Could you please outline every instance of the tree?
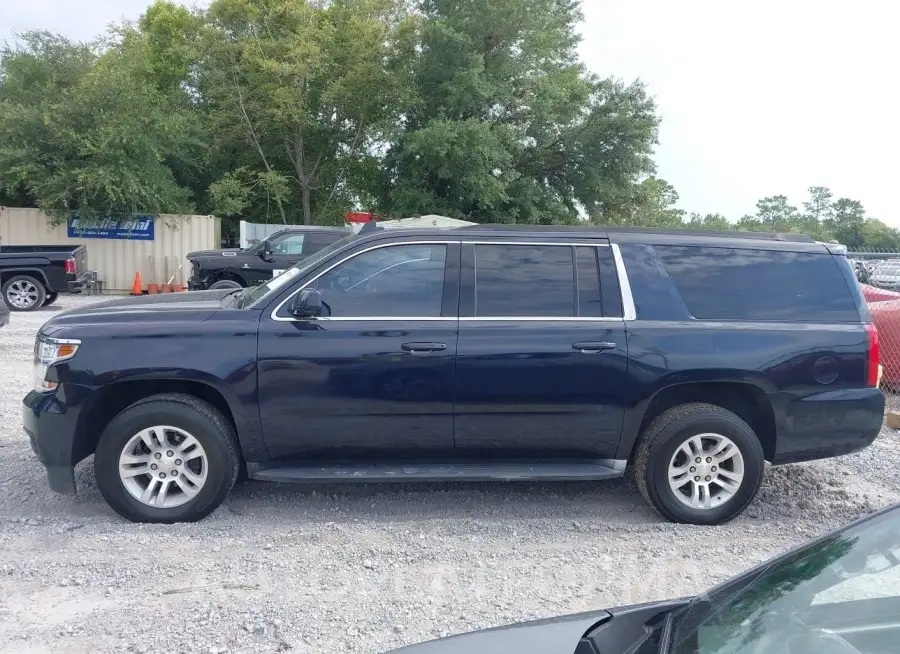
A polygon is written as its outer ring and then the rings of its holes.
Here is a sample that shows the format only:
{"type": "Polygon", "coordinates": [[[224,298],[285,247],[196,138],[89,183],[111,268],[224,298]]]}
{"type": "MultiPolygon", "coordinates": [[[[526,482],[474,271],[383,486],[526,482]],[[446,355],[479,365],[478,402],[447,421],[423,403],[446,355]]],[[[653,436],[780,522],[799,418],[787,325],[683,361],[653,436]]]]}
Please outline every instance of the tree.
{"type": "Polygon", "coordinates": [[[689,220],[688,224],[691,228],[700,229],[721,230],[721,231],[734,229],[735,226],[728,221],[726,217],[718,213],[702,215],[696,213],[692,213],[689,220]]]}
{"type": "Polygon", "coordinates": [[[638,186],[633,205],[624,211],[620,211],[616,214],[605,216],[598,221],[602,224],[621,225],[640,227],[675,228],[684,227],[686,212],[676,207],[679,200],[679,195],[672,185],[665,180],[655,177],[649,177],[638,186]]]}
{"type": "Polygon", "coordinates": [[[845,198],[839,198],[833,205],[833,217],[824,223],[827,230],[840,242],[854,249],[862,247],[865,241],[864,228],[866,220],[866,212],[861,202],[845,198]]]}
{"type": "Polygon", "coordinates": [[[218,134],[217,150],[232,161],[231,170],[209,188],[217,209],[226,213],[240,213],[274,203],[281,221],[295,220],[293,208],[299,205],[303,223],[334,221],[352,204],[368,198],[366,179],[372,172],[377,145],[384,140],[402,84],[403,75],[391,75],[396,49],[408,31],[402,8],[390,0],[338,0],[322,5],[291,0],[215,0],[208,10],[203,65],[198,83],[214,134],[218,134]]]}
{"type": "Polygon", "coordinates": [[[389,146],[377,187],[381,210],[392,215],[414,215],[432,211],[480,222],[560,223],[577,221],[581,212],[596,220],[615,219],[627,213],[643,193],[639,182],[653,172],[652,153],[658,121],[654,105],[641,84],[626,85],[614,79],[600,79],[587,73],[577,56],[579,9],[575,0],[422,0],[419,46],[410,61],[414,92],[399,118],[400,134],[389,146]]]}
{"type": "Polygon", "coordinates": [[[827,187],[819,186],[810,186],[808,190],[810,197],[809,201],[803,203],[806,214],[819,223],[832,219],[834,215],[834,211],[832,199],[834,194],[827,187]]]}
{"type": "Polygon", "coordinates": [[[191,136],[194,116],[171,103],[169,97],[159,93],[152,83],[144,43],[121,39],[100,52],[96,46],[78,44],[39,31],[24,34],[21,46],[4,50],[0,64],[0,174],[8,193],[24,193],[37,206],[59,222],[75,212],[87,221],[99,216],[191,211],[190,191],[177,182],[167,162],[188,157],[189,149],[200,144],[191,136]]]}
{"type": "Polygon", "coordinates": [[[757,202],[757,211],[756,215],[762,228],[766,231],[775,232],[790,232],[798,221],[799,215],[796,207],[789,204],[787,196],[781,195],[765,197],[757,202]]]}

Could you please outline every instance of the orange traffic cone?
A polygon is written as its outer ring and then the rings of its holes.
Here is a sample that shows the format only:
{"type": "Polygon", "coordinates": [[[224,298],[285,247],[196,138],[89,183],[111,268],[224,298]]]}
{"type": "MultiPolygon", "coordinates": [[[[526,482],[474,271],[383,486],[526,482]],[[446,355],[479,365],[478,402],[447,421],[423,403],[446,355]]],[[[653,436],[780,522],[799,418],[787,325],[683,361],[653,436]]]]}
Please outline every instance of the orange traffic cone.
{"type": "Polygon", "coordinates": [[[159,292],[159,288],[158,284],[153,283],[149,283],[148,286],[148,295],[151,295],[156,294],[159,292]]]}
{"type": "Polygon", "coordinates": [[[135,296],[139,296],[143,294],[141,280],[139,272],[136,272],[135,274],[132,291],[131,295],[135,296]]]}

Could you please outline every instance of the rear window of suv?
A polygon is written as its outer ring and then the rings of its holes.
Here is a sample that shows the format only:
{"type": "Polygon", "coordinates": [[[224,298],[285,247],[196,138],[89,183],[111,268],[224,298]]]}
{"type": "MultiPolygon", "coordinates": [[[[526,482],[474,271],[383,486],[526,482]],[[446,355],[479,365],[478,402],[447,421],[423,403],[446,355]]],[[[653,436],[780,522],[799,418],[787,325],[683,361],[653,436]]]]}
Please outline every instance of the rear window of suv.
{"type": "Polygon", "coordinates": [[[783,321],[798,322],[856,322],[860,320],[853,297],[833,255],[766,250],[680,246],[653,246],[689,310],[695,318],[710,320],[783,321]]]}

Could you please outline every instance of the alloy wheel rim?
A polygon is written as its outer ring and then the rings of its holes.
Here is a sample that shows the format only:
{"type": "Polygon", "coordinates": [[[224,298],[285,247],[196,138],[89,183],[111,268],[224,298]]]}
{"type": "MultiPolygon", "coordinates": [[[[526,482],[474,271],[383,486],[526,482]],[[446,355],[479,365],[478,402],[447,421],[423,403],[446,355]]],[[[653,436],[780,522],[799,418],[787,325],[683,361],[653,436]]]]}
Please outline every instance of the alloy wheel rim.
{"type": "Polygon", "coordinates": [[[119,475],[123,485],[129,494],[144,505],[156,508],[176,508],[194,499],[204,486],[208,475],[208,460],[204,449],[195,437],[183,429],[171,426],[154,426],[142,430],[129,439],[119,456],[119,475]]]}
{"type": "Polygon", "coordinates": [[[714,433],[702,433],[689,437],[677,448],[670,461],[668,469],[668,479],[670,488],[679,502],[693,509],[708,510],[719,507],[731,500],[742,486],[745,471],[743,456],[738,446],[730,439],[723,435],[714,433]]]}
{"type": "Polygon", "coordinates": [[[17,308],[24,309],[30,308],[36,304],[39,296],[37,287],[31,282],[24,280],[18,280],[11,283],[7,289],[6,294],[7,298],[11,304],[17,308]]]}

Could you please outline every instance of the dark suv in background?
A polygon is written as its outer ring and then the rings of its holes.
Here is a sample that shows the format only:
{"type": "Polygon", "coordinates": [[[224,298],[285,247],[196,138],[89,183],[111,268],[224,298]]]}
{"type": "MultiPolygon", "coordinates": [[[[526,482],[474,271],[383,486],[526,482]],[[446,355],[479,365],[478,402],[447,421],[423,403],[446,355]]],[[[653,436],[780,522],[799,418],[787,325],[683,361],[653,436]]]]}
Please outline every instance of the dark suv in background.
{"type": "Polygon", "coordinates": [[[120,299],[69,311],[46,322],[37,336],[35,387],[24,400],[24,424],[55,491],[75,493],[73,466],[92,453],[99,490],[116,511],[133,521],[168,522],[200,519],[220,504],[242,471],[254,479],[287,482],[441,480],[600,480],[630,474],[646,499],[669,521],[719,524],[736,516],[751,502],[761,484],[765,461],[780,464],[843,455],[869,446],[881,428],[885,400],[878,388],[878,339],[847,259],[838,248],[798,236],[708,232],[481,226],[441,230],[384,230],[347,236],[256,288],[120,299]]]}
{"type": "Polygon", "coordinates": [[[279,231],[245,249],[226,249],[195,251],[188,254],[187,258],[191,265],[191,273],[188,283],[189,290],[209,290],[243,288],[263,283],[314,253],[347,236],[350,232],[349,228],[307,226],[279,231]]]}

